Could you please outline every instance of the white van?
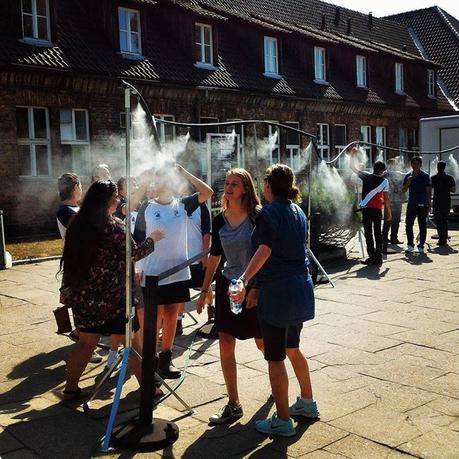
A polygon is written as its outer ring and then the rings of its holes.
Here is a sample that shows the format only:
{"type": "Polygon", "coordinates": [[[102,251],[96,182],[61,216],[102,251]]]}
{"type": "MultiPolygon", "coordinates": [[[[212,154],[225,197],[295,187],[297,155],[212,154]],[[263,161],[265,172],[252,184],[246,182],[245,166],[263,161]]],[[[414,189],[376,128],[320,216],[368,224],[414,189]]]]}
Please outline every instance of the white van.
{"type": "MultiPolygon", "coordinates": [[[[419,119],[419,134],[420,148],[421,152],[446,150],[453,147],[459,146],[459,115],[453,115],[449,116],[445,116],[419,119]]],[[[437,172],[436,164],[440,159],[447,162],[446,173],[453,176],[456,181],[456,193],[452,195],[452,206],[454,214],[459,214],[459,170],[458,166],[459,158],[459,148],[450,152],[436,155],[436,154],[427,155],[423,152],[423,169],[431,175],[437,172]]]]}

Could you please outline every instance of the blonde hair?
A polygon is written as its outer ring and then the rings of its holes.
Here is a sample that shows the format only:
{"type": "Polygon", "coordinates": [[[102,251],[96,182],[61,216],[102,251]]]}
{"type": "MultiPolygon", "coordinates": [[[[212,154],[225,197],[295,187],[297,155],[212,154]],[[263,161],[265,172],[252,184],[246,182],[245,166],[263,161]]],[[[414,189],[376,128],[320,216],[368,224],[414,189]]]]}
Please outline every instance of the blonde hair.
{"type": "MultiPolygon", "coordinates": [[[[246,211],[250,217],[255,217],[257,212],[261,206],[260,200],[256,192],[252,177],[250,173],[246,170],[242,168],[234,168],[229,170],[226,174],[225,180],[230,176],[234,176],[240,178],[243,184],[244,188],[246,192],[242,198],[242,206],[246,211]]],[[[223,194],[222,201],[222,211],[224,212],[228,207],[228,201],[223,194]]]]}

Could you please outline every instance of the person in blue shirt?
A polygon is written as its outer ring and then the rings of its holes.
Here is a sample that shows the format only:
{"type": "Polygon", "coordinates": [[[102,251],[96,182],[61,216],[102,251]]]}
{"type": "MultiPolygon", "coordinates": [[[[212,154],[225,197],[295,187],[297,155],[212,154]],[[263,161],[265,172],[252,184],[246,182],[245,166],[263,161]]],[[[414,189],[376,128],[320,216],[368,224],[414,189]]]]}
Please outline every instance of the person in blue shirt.
{"type": "Polygon", "coordinates": [[[264,182],[264,195],[268,203],[262,210],[257,218],[253,239],[254,245],[258,247],[242,276],[239,279],[241,294],[231,297],[238,302],[244,298],[246,283],[256,275],[255,282],[260,287],[257,300],[247,301],[247,308],[257,305],[264,346],[264,356],[268,362],[271,387],[276,406],[276,413],[269,419],[256,421],[256,430],[271,435],[292,436],[296,433],[290,415],[296,415],[314,419],[319,417],[316,403],[313,399],[309,370],[306,358],[299,347],[303,322],[314,319],[315,307],[313,287],[308,267],[309,263],[306,256],[307,219],[299,206],[295,203],[301,199],[292,170],[286,165],[276,164],[266,170],[264,182]],[[294,404],[289,407],[288,398],[288,378],[284,362],[286,355],[291,362],[300,387],[301,393],[294,404]]]}
{"type": "Polygon", "coordinates": [[[406,174],[404,180],[402,190],[404,192],[409,191],[409,196],[405,224],[407,239],[407,252],[411,253],[414,252],[414,237],[413,228],[415,219],[417,218],[420,232],[420,239],[417,248],[419,253],[423,253],[427,232],[427,218],[430,211],[431,203],[431,197],[432,189],[430,176],[421,169],[422,165],[422,157],[413,157],[411,160],[412,171],[406,174]]]}

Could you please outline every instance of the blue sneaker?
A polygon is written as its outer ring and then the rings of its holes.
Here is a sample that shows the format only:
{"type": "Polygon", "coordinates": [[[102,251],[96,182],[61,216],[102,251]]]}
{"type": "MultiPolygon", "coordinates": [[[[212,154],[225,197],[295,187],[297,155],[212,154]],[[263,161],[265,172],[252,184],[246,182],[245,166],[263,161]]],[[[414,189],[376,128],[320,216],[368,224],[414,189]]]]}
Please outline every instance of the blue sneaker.
{"type": "Polygon", "coordinates": [[[277,413],[274,413],[270,419],[255,421],[255,427],[257,431],[270,435],[277,435],[287,437],[295,436],[296,432],[295,428],[291,419],[287,421],[282,420],[277,417],[277,413]]]}
{"type": "Polygon", "coordinates": [[[317,408],[317,405],[315,401],[309,402],[304,402],[302,398],[299,395],[295,403],[289,407],[289,414],[293,416],[301,416],[312,419],[319,419],[320,414],[317,408]]]}

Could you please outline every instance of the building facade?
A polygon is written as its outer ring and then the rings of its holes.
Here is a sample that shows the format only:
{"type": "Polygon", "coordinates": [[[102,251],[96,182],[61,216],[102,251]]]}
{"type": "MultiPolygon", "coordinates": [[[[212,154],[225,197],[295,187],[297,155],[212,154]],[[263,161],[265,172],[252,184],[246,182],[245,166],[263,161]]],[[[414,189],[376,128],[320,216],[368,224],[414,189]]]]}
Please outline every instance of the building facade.
{"type": "MultiPolygon", "coordinates": [[[[293,3],[287,0],[246,1],[202,0],[72,0],[4,0],[0,5],[0,129],[1,147],[0,178],[2,185],[0,208],[4,210],[7,238],[56,231],[54,212],[57,205],[56,179],[62,173],[70,170],[79,174],[87,186],[93,165],[106,161],[119,176],[124,167],[119,139],[124,133],[124,94],[119,80],[126,79],[140,90],[153,113],[166,119],[184,122],[203,122],[256,119],[286,123],[317,135],[320,152],[325,159],[333,158],[348,141],[359,139],[404,148],[416,148],[418,118],[451,113],[452,108],[435,83],[439,65],[421,56],[404,25],[312,0],[293,3]]],[[[258,139],[273,138],[275,143],[267,162],[283,161],[293,165],[306,140],[282,130],[274,138],[272,127],[257,130],[258,139]]],[[[249,151],[253,128],[238,129],[242,152],[249,151]]],[[[187,131],[164,126],[159,130],[163,142],[187,131]]],[[[191,130],[193,140],[207,142],[207,133],[217,129],[191,130]]],[[[197,157],[196,169],[205,173],[204,161],[197,157]]],[[[378,152],[369,149],[370,163],[378,152]]]]}

